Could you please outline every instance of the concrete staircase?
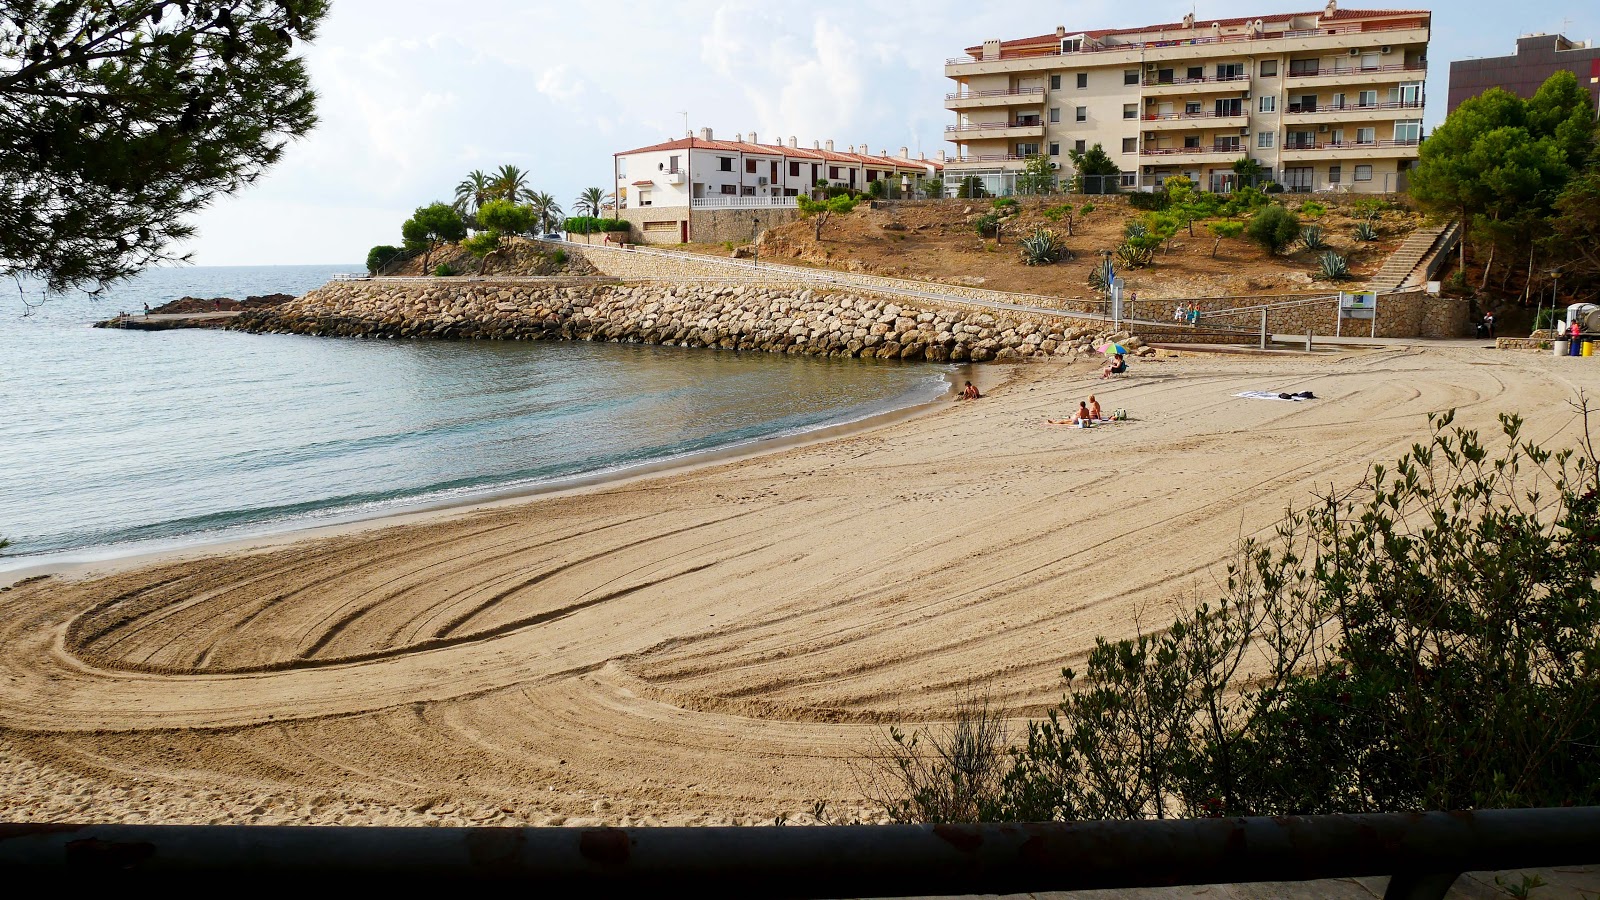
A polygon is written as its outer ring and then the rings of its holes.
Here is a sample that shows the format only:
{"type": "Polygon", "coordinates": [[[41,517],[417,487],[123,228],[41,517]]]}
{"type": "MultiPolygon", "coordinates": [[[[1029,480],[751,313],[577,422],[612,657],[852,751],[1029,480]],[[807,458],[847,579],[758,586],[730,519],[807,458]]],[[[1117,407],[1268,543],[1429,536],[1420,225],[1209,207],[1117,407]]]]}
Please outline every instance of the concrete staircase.
{"type": "Polygon", "coordinates": [[[1386,260],[1381,268],[1368,282],[1367,289],[1382,293],[1419,285],[1437,271],[1437,262],[1454,247],[1458,236],[1458,224],[1452,223],[1443,226],[1423,228],[1416,231],[1386,260]]]}

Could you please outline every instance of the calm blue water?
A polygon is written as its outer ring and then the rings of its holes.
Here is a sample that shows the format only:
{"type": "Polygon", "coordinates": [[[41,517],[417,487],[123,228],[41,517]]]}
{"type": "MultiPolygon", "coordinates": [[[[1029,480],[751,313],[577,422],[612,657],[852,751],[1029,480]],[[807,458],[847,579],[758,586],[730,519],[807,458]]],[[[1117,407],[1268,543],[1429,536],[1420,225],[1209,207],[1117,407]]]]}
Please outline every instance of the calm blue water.
{"type": "Polygon", "coordinates": [[[53,558],[92,558],[289,528],[524,487],[814,429],[937,398],[945,390],[944,367],[588,343],[370,341],[208,331],[134,332],[87,327],[93,321],[180,297],[304,292],[355,266],[198,268],[154,270],[98,299],[75,296],[53,300],[28,314],[16,295],[0,296],[0,534],[13,542],[0,556],[0,570],[53,558]]]}

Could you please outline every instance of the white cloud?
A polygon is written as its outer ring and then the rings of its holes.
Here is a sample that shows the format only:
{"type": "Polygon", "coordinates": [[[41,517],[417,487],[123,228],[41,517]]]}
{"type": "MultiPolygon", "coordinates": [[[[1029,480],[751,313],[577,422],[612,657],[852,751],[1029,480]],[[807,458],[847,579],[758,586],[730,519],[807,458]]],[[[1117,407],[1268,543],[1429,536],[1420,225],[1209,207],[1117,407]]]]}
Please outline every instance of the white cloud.
{"type": "Polygon", "coordinates": [[[573,101],[586,92],[584,82],[573,74],[569,66],[562,64],[544,70],[535,87],[539,92],[559,101],[573,101]]]}

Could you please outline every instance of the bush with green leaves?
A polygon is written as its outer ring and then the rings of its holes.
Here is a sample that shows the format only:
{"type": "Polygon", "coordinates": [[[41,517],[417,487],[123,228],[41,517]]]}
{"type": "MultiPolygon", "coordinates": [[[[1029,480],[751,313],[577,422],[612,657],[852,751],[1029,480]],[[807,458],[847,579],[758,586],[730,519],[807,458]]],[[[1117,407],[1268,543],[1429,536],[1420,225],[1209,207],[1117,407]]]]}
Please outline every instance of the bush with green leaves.
{"type": "Polygon", "coordinates": [[[998,212],[1006,213],[1015,212],[1019,207],[1019,201],[1014,197],[1003,197],[992,200],[992,206],[998,212]]]}
{"type": "Polygon", "coordinates": [[[944,182],[942,178],[930,178],[923,180],[920,184],[920,189],[927,198],[932,199],[942,198],[944,194],[944,182]]]}
{"type": "Polygon", "coordinates": [[[1080,214],[1085,217],[1086,217],[1095,211],[1096,207],[1094,203],[1090,202],[1085,202],[1080,209],[1080,214]]]}
{"type": "Polygon", "coordinates": [[[1062,260],[1071,258],[1072,254],[1067,248],[1061,238],[1055,231],[1041,226],[1035,228],[1033,232],[1019,241],[1020,254],[1024,263],[1029,266],[1048,265],[1062,260]]]}
{"type": "Polygon", "coordinates": [[[1125,239],[1129,239],[1143,237],[1149,234],[1149,229],[1146,223],[1142,220],[1136,220],[1126,222],[1123,230],[1125,239]]]}
{"type": "Polygon", "coordinates": [[[1222,239],[1236,238],[1244,232],[1244,224],[1236,221],[1209,222],[1207,226],[1215,238],[1211,256],[1215,259],[1222,239]]]}
{"type": "Polygon", "coordinates": [[[1103,257],[1090,271],[1088,282],[1091,289],[1104,292],[1109,290],[1111,279],[1114,274],[1114,264],[1109,257],[1103,257]]]}
{"type": "Polygon", "coordinates": [[[888,185],[885,179],[876,179],[867,183],[867,193],[870,198],[877,200],[884,199],[888,193],[888,185]]]}
{"type": "Polygon", "coordinates": [[[1119,245],[1114,252],[1117,262],[1123,267],[1129,269],[1143,268],[1152,264],[1154,257],[1154,247],[1134,240],[1128,240],[1119,245]]]}
{"type": "Polygon", "coordinates": [[[1379,234],[1374,224],[1370,220],[1358,222],[1354,229],[1353,234],[1357,240],[1365,242],[1371,242],[1379,240],[1379,234]]]}
{"type": "Polygon", "coordinates": [[[1301,231],[1299,219],[1291,212],[1279,205],[1269,205],[1262,208],[1252,216],[1247,227],[1247,232],[1251,239],[1273,254],[1279,254],[1300,238],[1301,231]]]}
{"type": "Polygon", "coordinates": [[[449,204],[436,202],[415,210],[412,217],[404,222],[401,229],[405,249],[414,252],[421,252],[423,256],[422,271],[428,271],[432,255],[443,243],[461,241],[466,235],[466,224],[459,211],[449,204]]]}
{"type": "Polygon", "coordinates": [[[1302,245],[1308,250],[1319,251],[1329,249],[1324,230],[1320,226],[1310,225],[1301,228],[1299,237],[1302,245]]]}
{"type": "Polygon", "coordinates": [[[568,255],[565,250],[561,248],[557,248],[549,257],[556,267],[564,266],[568,260],[568,255]]]}
{"type": "Polygon", "coordinates": [[[462,248],[468,251],[479,263],[478,273],[482,274],[486,265],[488,257],[497,251],[501,245],[501,235],[498,231],[490,230],[485,230],[472,235],[461,242],[462,248]]]}
{"type": "Polygon", "coordinates": [[[824,200],[815,200],[804,197],[797,198],[797,204],[801,217],[812,219],[814,228],[814,239],[820,242],[824,227],[833,216],[848,214],[856,208],[858,201],[854,196],[846,195],[831,196],[824,200]]]}
{"type": "Polygon", "coordinates": [[[1299,214],[1307,217],[1315,218],[1326,214],[1327,208],[1323,203],[1313,200],[1307,200],[1300,204],[1298,211],[1299,214]]]}
{"type": "Polygon", "coordinates": [[[1247,214],[1259,208],[1267,205],[1271,202],[1262,191],[1250,186],[1244,186],[1238,188],[1228,195],[1228,199],[1222,204],[1218,211],[1220,215],[1231,217],[1247,214]]]}
{"type": "Polygon", "coordinates": [[[369,274],[378,275],[391,262],[401,256],[404,252],[401,248],[390,245],[379,245],[371,248],[366,258],[366,268],[369,274]]]}
{"type": "Polygon", "coordinates": [[[1000,216],[995,213],[989,213],[976,217],[973,222],[974,231],[980,236],[989,237],[995,236],[1000,224],[1000,216]]]}
{"type": "Polygon", "coordinates": [[[441,263],[432,270],[432,274],[437,277],[446,277],[458,274],[456,269],[447,263],[441,263]]]}
{"type": "Polygon", "coordinates": [[[1137,191],[1128,195],[1129,206],[1137,210],[1150,211],[1164,209],[1168,203],[1168,195],[1164,192],[1153,192],[1137,191]]]}
{"type": "Polygon", "coordinates": [[[1391,208],[1391,204],[1383,197],[1364,197],[1352,202],[1350,209],[1353,216],[1364,218],[1370,221],[1375,219],[1385,211],[1391,208]]]}
{"type": "Polygon", "coordinates": [[[1063,204],[1044,209],[1041,214],[1046,219],[1052,221],[1059,221],[1064,217],[1068,217],[1073,211],[1073,206],[1069,204],[1063,204]]]}
{"type": "Polygon", "coordinates": [[[989,192],[983,180],[976,176],[966,176],[959,181],[957,195],[961,199],[977,199],[989,196],[989,192]]]}
{"type": "Polygon", "coordinates": [[[1268,181],[1263,184],[1261,191],[1266,194],[1280,194],[1284,192],[1284,187],[1279,183],[1268,181]]]}
{"type": "Polygon", "coordinates": [[[590,216],[573,216],[565,219],[562,223],[562,230],[569,234],[598,234],[608,232],[626,232],[631,230],[631,225],[627,220],[619,219],[601,218],[590,216]]]}
{"type": "Polygon", "coordinates": [[[497,233],[503,236],[521,234],[531,231],[535,226],[537,217],[533,207],[503,199],[492,199],[482,204],[477,210],[476,218],[481,228],[497,233]]]}
{"type": "Polygon", "coordinates": [[[1012,748],[988,707],[964,706],[951,741],[931,734],[898,754],[921,754],[923,771],[892,787],[891,801],[914,801],[920,790],[949,782],[952,771],[982,775],[959,783],[956,803],[885,802],[887,814],[901,821],[980,820],[1032,821],[1314,814],[1600,804],[1600,481],[1586,404],[1577,404],[1584,429],[1576,447],[1554,450],[1524,438],[1521,418],[1503,414],[1495,440],[1454,424],[1454,412],[1429,416],[1429,434],[1392,466],[1376,465],[1354,489],[1328,492],[1282,520],[1273,536],[1241,542],[1219,599],[1182,614],[1167,628],[1116,641],[1100,639],[1088,656],[1084,678],[1066,668],[1067,698],[1012,748]]]}
{"type": "Polygon", "coordinates": [[[1320,254],[1317,258],[1319,270],[1318,277],[1324,280],[1340,281],[1350,279],[1352,276],[1347,257],[1330,250],[1320,254]]]}

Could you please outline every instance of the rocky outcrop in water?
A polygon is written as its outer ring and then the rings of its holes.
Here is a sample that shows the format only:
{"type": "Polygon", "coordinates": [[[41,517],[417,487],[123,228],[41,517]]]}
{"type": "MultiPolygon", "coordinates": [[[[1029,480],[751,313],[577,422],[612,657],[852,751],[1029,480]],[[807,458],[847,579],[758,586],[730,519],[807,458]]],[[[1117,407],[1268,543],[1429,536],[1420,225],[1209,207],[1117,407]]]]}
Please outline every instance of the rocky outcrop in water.
{"type": "Polygon", "coordinates": [[[890,298],[849,290],[830,291],[804,284],[549,284],[484,281],[389,282],[380,280],[332,283],[282,307],[242,313],[227,327],[251,331],[361,337],[609,341],[843,357],[974,362],[1096,354],[1095,347],[1110,337],[1139,348],[1139,339],[1111,332],[1105,323],[1062,316],[1012,316],[977,310],[910,306],[890,298]]]}

